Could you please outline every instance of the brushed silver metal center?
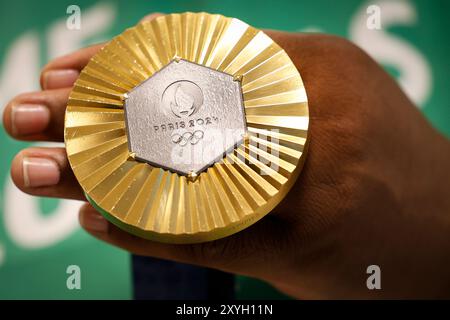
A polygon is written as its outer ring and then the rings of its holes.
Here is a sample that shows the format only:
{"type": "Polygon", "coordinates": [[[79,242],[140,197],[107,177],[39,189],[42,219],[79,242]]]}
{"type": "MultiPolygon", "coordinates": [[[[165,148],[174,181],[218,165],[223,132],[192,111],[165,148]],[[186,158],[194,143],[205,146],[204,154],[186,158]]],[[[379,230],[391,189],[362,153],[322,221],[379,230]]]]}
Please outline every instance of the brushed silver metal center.
{"type": "Polygon", "coordinates": [[[242,142],[246,131],[246,126],[240,82],[234,80],[231,75],[183,60],[178,61],[174,60],[152,76],[126,94],[125,105],[126,124],[130,151],[134,153],[137,160],[147,162],[154,166],[161,167],[184,175],[198,174],[216,162],[242,142]]]}

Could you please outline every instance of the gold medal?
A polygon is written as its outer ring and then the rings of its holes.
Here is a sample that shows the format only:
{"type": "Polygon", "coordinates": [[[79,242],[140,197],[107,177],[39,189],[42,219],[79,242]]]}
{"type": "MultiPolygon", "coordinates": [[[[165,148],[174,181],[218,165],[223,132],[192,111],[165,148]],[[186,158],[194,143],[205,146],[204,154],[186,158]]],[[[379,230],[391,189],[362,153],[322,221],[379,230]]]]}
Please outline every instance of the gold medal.
{"type": "Polygon", "coordinates": [[[174,243],[190,243],[208,241],[231,235],[251,225],[268,213],[284,198],[300,173],[305,157],[309,117],[306,93],[299,73],[287,54],[264,33],[237,19],[203,13],[184,13],[162,16],[149,22],[141,23],[111,40],[100,52],[95,55],[81,73],[70,95],[65,118],[65,143],[70,164],[89,201],[110,221],[128,232],[151,240],[174,243]]]}

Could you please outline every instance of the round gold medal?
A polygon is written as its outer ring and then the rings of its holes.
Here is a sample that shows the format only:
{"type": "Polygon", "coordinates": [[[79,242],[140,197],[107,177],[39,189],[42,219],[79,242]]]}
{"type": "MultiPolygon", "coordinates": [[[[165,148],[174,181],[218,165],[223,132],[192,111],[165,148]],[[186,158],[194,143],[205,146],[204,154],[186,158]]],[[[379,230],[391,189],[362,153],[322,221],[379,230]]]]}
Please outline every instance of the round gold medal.
{"type": "Polygon", "coordinates": [[[251,225],[268,213],[283,199],[297,178],[304,162],[309,120],[307,98],[299,72],[287,54],[267,35],[237,19],[204,13],[185,13],[162,16],[149,22],[143,22],[114,38],[95,55],[81,73],[70,95],[65,120],[65,143],[70,164],[89,201],[110,221],[128,232],[151,240],[174,243],[188,243],[208,241],[231,235],[251,225]]]}

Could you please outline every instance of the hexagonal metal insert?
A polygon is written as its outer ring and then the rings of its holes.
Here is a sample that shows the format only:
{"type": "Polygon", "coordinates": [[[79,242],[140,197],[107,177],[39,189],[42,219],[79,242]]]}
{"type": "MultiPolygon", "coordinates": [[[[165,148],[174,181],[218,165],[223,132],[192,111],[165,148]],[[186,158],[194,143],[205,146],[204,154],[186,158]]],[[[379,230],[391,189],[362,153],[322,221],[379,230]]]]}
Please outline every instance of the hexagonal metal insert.
{"type": "Polygon", "coordinates": [[[210,166],[242,142],[246,129],[241,87],[239,81],[234,80],[231,75],[184,60],[174,60],[148,79],[126,94],[125,104],[126,124],[130,151],[134,153],[135,159],[185,175],[196,175],[210,166]]]}

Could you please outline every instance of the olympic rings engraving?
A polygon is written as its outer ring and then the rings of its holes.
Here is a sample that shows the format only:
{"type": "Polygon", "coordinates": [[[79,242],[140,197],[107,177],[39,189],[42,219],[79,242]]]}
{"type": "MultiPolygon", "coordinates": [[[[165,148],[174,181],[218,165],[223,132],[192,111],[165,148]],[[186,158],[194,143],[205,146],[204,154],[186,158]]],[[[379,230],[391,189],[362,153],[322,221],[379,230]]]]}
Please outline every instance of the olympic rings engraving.
{"type": "Polygon", "coordinates": [[[197,144],[204,136],[204,132],[201,130],[197,130],[193,132],[186,132],[182,134],[175,133],[171,136],[172,142],[181,146],[186,146],[189,142],[192,146],[193,145],[197,144]]]}

